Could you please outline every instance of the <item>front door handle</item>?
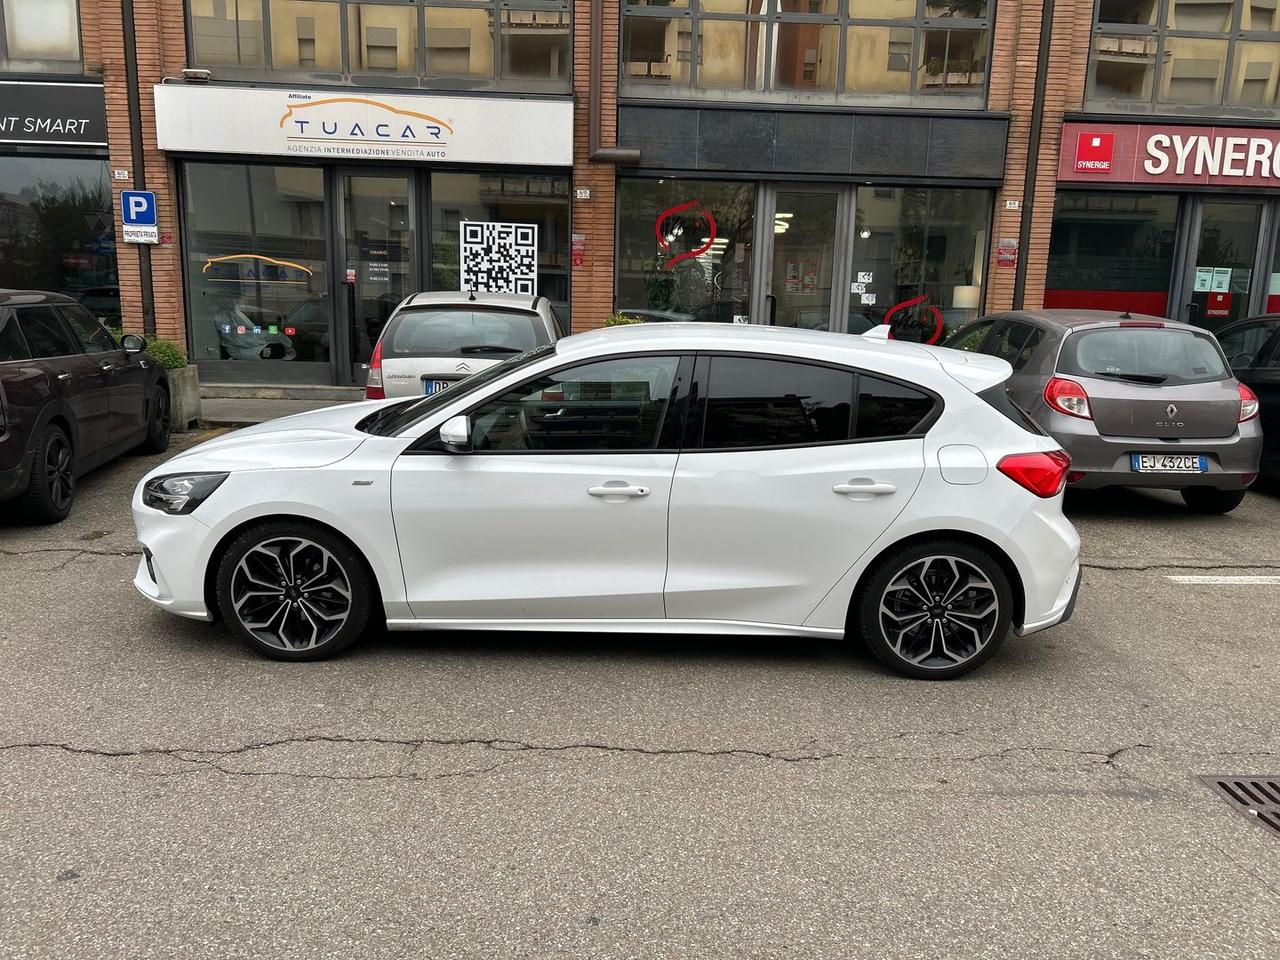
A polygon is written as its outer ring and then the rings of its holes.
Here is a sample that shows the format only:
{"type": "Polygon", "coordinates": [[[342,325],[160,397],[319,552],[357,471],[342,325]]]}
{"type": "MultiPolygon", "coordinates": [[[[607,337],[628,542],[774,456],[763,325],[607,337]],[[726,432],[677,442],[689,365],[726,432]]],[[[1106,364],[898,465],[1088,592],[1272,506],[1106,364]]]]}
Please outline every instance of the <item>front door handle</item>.
{"type": "Polygon", "coordinates": [[[64,382],[68,381],[72,379],[72,374],[64,371],[57,374],[57,380],[64,382]]]}
{"type": "Polygon", "coordinates": [[[867,497],[893,495],[896,491],[896,487],[893,483],[875,481],[865,478],[854,478],[848,482],[835,484],[832,489],[835,494],[853,497],[867,497]]]}
{"type": "Polygon", "coordinates": [[[650,488],[646,486],[633,484],[620,480],[614,480],[590,487],[587,491],[589,495],[606,499],[619,498],[637,498],[647,496],[650,492],[650,488]]]}
{"type": "Polygon", "coordinates": [[[115,365],[109,362],[103,362],[99,364],[101,371],[108,372],[115,369],[115,365]]]}

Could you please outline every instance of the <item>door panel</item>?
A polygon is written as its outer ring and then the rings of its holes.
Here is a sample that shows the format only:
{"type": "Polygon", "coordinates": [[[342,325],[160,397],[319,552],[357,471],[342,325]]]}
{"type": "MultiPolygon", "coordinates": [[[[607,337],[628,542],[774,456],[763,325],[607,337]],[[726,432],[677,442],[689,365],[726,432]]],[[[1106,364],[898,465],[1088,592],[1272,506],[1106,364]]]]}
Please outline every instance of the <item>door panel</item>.
{"type": "Polygon", "coordinates": [[[96,361],[99,367],[106,375],[109,412],[109,445],[116,449],[125,448],[142,439],[146,426],[146,372],[138,356],[125,353],[96,319],[78,306],[67,305],[57,308],[80,342],[87,356],[96,361]]]}
{"type": "Polygon", "coordinates": [[[485,454],[401,456],[392,474],[392,505],[410,607],[417,618],[661,618],[663,581],[667,547],[667,509],[677,454],[485,454]],[[588,490],[622,482],[648,491],[641,496],[610,496],[588,490]]]}
{"type": "Polygon", "coordinates": [[[841,249],[837,227],[842,191],[835,189],[780,189],[776,191],[771,258],[771,277],[765,322],[773,325],[825,330],[831,329],[834,276],[841,249]]]}
{"type": "Polygon", "coordinates": [[[99,463],[109,452],[110,412],[107,372],[100,368],[100,358],[85,354],[58,312],[51,306],[30,306],[17,309],[18,321],[33,356],[42,361],[54,387],[75,417],[75,451],[78,470],[99,463]]]}
{"type": "Polygon", "coordinates": [[[801,624],[832,587],[908,504],[923,474],[923,438],[901,440],[734,452],[687,451],[681,455],[672,488],[669,528],[669,555],[665,594],[667,616],[801,624]],[[892,484],[894,493],[878,495],[838,492],[833,488],[862,483],[892,484]]]}

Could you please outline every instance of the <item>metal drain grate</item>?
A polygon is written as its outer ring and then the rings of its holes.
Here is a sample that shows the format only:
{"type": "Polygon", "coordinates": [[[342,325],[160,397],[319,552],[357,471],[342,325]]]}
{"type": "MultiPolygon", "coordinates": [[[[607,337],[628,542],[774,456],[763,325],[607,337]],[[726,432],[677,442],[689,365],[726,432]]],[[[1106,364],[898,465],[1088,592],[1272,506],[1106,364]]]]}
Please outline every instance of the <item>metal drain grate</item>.
{"type": "Polygon", "coordinates": [[[1240,813],[1254,819],[1280,836],[1280,776],[1200,776],[1200,780],[1219,794],[1240,813]]]}

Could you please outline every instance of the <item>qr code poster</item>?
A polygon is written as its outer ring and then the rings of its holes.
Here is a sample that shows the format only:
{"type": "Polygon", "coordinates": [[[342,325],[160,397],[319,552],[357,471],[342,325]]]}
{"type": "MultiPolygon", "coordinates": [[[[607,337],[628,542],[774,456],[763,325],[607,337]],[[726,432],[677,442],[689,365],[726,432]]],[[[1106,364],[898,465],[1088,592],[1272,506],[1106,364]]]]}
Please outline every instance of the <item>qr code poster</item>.
{"type": "Polygon", "coordinates": [[[460,286],[463,291],[494,292],[537,295],[537,225],[493,222],[462,221],[460,233],[460,286]]]}

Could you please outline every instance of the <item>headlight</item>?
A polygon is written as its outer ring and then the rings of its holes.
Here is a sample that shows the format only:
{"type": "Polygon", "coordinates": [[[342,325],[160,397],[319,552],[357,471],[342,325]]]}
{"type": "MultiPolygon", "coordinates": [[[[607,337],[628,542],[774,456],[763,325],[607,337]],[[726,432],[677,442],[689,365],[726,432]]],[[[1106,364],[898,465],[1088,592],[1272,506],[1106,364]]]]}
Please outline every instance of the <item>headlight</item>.
{"type": "Polygon", "coordinates": [[[200,473],[173,475],[154,478],[145,484],[143,492],[143,501],[145,505],[172,515],[190,514],[214,492],[229,474],[225,473],[200,473]]]}

